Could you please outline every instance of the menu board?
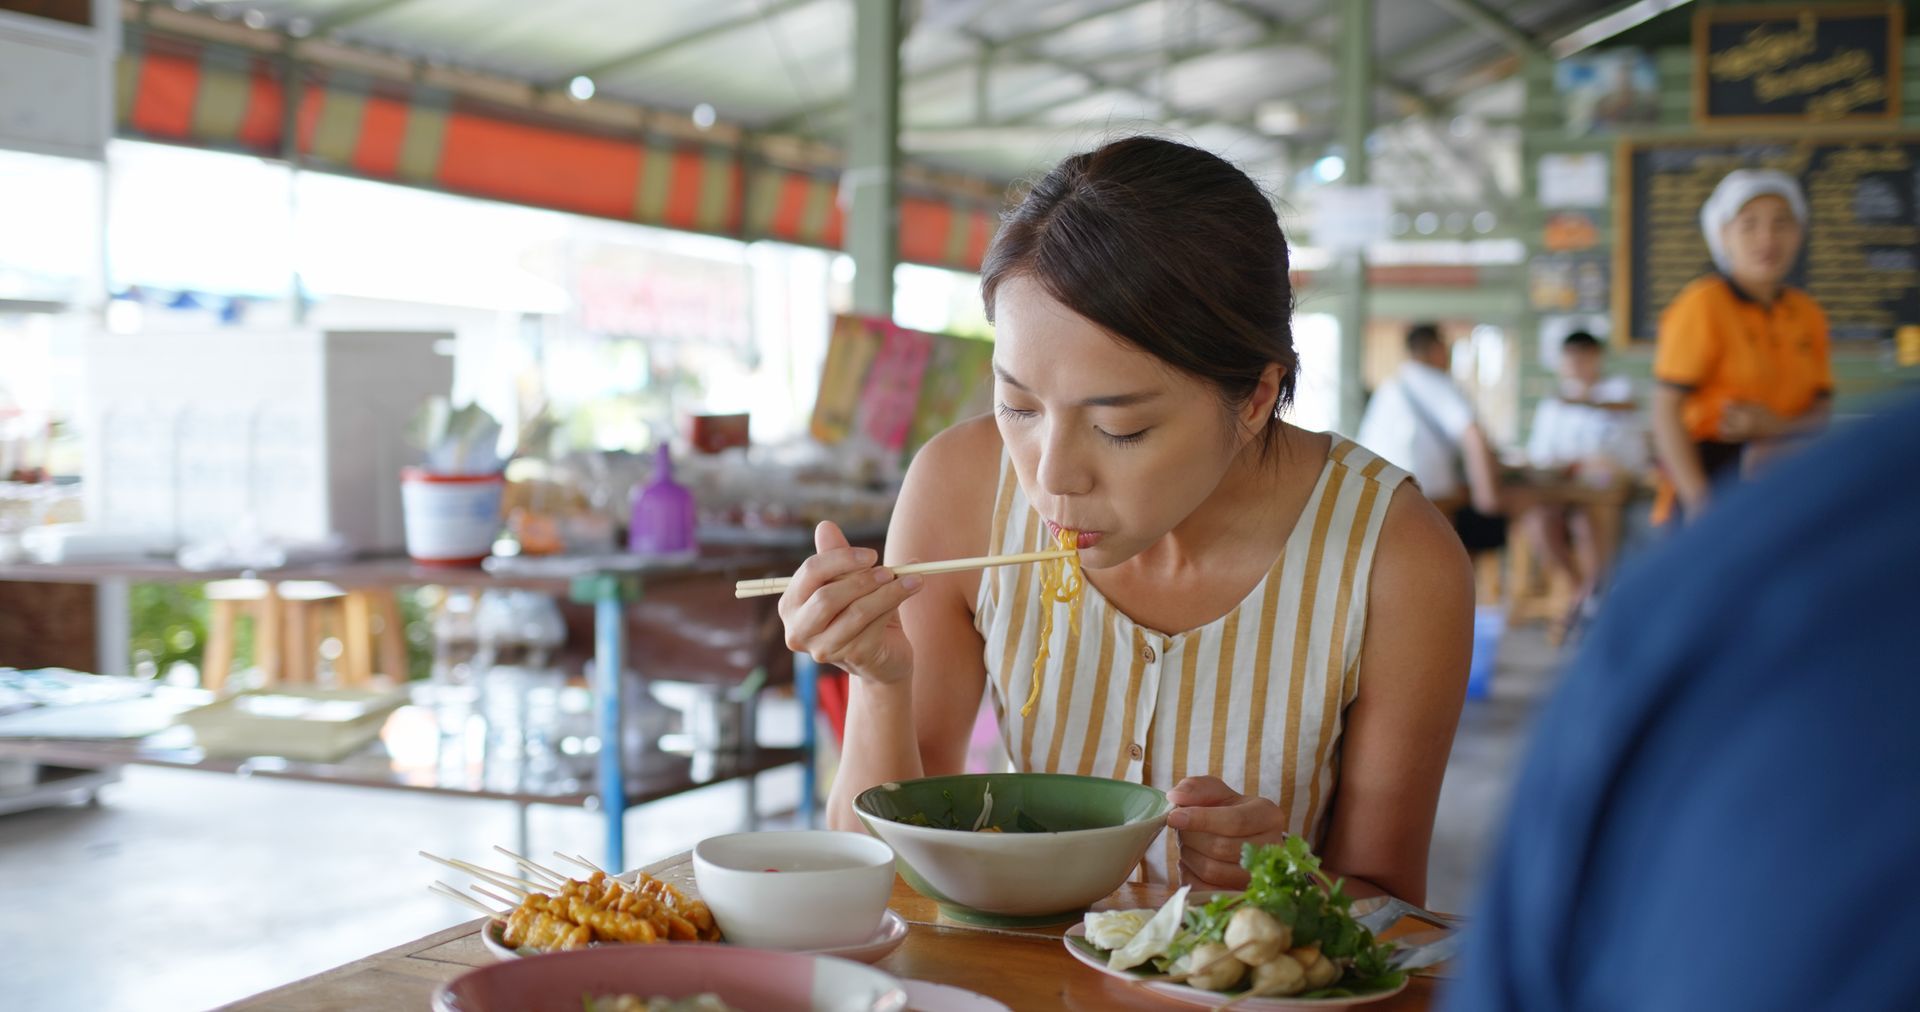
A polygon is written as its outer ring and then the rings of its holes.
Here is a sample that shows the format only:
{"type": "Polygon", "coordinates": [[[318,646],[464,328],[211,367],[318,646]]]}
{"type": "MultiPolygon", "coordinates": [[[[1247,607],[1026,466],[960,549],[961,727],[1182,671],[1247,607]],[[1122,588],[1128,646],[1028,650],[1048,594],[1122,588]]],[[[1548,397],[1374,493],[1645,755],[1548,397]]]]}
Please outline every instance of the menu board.
{"type": "Polygon", "coordinates": [[[1887,339],[1900,324],[1920,323],[1920,136],[1890,135],[1874,138],[1798,141],[1786,139],[1624,144],[1620,150],[1615,287],[1616,333],[1633,340],[1655,339],[1659,315],[1686,284],[1713,269],[1698,217],[1702,205],[1725,173],[1741,167],[1776,168],[1797,176],[1809,200],[1811,220],[1802,255],[1787,281],[1808,291],[1827,312],[1834,341],[1887,339]]]}
{"type": "Polygon", "coordinates": [[[1896,119],[1899,114],[1902,11],[1897,3],[1699,8],[1695,23],[1695,114],[1704,121],[1896,119]]]}

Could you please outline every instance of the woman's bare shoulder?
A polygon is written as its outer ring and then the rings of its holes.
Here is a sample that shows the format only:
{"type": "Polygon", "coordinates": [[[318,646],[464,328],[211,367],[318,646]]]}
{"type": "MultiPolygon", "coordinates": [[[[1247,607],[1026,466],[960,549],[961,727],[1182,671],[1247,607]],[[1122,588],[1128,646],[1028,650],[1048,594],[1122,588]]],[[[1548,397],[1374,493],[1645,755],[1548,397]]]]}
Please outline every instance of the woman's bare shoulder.
{"type": "Polygon", "coordinates": [[[1002,443],[992,416],[983,415],[957,423],[934,437],[913,457],[895,511],[889,539],[889,558],[895,558],[895,543],[913,556],[925,559],[969,556],[987,553],[994,500],[999,480],[1002,443]]]}
{"type": "Polygon", "coordinates": [[[1371,577],[1370,596],[1373,604],[1393,607],[1427,600],[1437,604],[1470,604],[1472,595],[1472,564],[1457,534],[1445,517],[1411,481],[1401,481],[1395,489],[1382,526],[1371,577]]]}

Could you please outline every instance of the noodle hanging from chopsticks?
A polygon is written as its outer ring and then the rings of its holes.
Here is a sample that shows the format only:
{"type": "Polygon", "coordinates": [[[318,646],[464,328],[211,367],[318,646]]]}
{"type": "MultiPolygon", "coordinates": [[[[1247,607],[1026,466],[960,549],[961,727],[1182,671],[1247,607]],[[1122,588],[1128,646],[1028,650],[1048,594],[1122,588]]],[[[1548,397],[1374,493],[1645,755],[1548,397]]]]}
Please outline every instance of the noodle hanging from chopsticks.
{"type": "Polygon", "coordinates": [[[1058,560],[1041,563],[1041,582],[1042,624],[1029,695],[1020,711],[1022,717],[1030,716],[1039,698],[1042,681],[1048,659],[1055,603],[1067,603],[1069,618],[1069,642],[1078,638],[1080,621],[1077,603],[1083,588],[1083,579],[1077,548],[1078,531],[1059,529],[1055,536],[1057,548],[1074,550],[1074,554],[1058,560]]]}

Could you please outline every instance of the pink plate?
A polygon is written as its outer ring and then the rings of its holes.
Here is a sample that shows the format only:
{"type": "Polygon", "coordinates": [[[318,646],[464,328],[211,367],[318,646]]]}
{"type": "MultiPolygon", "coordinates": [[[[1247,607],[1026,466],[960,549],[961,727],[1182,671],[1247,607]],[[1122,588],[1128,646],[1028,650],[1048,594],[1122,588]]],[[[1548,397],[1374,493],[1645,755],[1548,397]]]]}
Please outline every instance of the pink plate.
{"type": "Polygon", "coordinates": [[[911,1012],[1012,1012],[1008,1006],[992,998],[959,987],[924,981],[910,980],[904,982],[911,1012]]]}
{"type": "Polygon", "coordinates": [[[846,1009],[906,1009],[908,998],[898,979],[870,967],[833,957],[681,942],[668,945],[607,946],[500,962],[468,972],[436,989],[432,1000],[434,1012],[580,1012],[583,995],[635,994],[643,998],[680,998],[711,992],[733,1007],[754,1012],[839,1012],[846,1009]]]}
{"type": "MultiPolygon", "coordinates": [[[[903,918],[891,910],[887,910],[877,931],[869,940],[852,946],[800,951],[820,955],[827,955],[869,964],[876,963],[897,949],[907,939],[908,927],[903,918]]],[[[506,945],[501,935],[505,923],[497,919],[487,922],[481,933],[483,944],[497,960],[511,960],[539,953],[521,951],[506,945]]],[[[678,946],[687,943],[666,943],[678,946]]]]}

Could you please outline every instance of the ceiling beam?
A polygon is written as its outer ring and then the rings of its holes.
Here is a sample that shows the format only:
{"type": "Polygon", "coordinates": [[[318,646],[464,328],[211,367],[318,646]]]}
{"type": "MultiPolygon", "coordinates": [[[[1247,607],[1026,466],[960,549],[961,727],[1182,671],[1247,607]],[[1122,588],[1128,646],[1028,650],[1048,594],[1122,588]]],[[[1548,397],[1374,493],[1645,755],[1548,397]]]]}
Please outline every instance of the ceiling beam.
{"type": "MultiPolygon", "coordinates": [[[[1227,46],[1200,45],[1170,53],[1168,58],[1162,65],[1124,80],[1128,89],[1143,89],[1162,73],[1204,59],[1237,53],[1312,41],[1309,34],[1328,14],[1323,10],[1308,21],[1268,28],[1259,35],[1227,46]]],[[[1019,110],[1012,116],[994,121],[991,125],[1022,126],[1038,124],[1047,114],[1093,97],[1095,93],[1087,92],[1051,100],[1019,110]]]]}
{"type": "Polygon", "coordinates": [[[1509,49],[1522,58],[1545,56],[1544,47],[1500,13],[1489,7],[1481,0],[1430,0],[1434,5],[1448,12],[1509,49]]]}
{"type": "MultiPolygon", "coordinates": [[[[1416,62],[1429,53],[1451,48],[1480,34],[1475,28],[1460,27],[1438,37],[1423,41],[1383,55],[1378,62],[1382,65],[1397,66],[1416,62]]],[[[1386,75],[1376,75],[1381,78],[1379,87],[1398,98],[1415,103],[1417,109],[1424,113],[1432,113],[1439,106],[1439,99],[1413,83],[1386,75]]],[[[1334,88],[1333,80],[1306,87],[1289,98],[1299,101],[1314,101],[1332,96],[1334,88]]]]}
{"type": "Polygon", "coordinates": [[[631,68],[679,49],[759,24],[816,2],[818,0],[778,0],[764,6],[756,0],[751,12],[720,20],[666,39],[660,40],[556,77],[553,85],[563,84],[578,76],[595,77],[631,68]]]}
{"type": "Polygon", "coordinates": [[[412,2],[412,0],[364,0],[348,5],[329,15],[312,20],[312,35],[323,36],[356,23],[375,17],[412,2]]]}
{"type": "MultiPolygon", "coordinates": [[[[1159,104],[1169,120],[1179,121],[1186,125],[1219,125],[1242,131],[1260,140],[1270,142],[1274,139],[1261,132],[1250,118],[1230,118],[1217,116],[1204,111],[1184,108],[1165,101],[1163,97],[1133,83],[1108,76],[1100,70],[1075,60],[1038,53],[1027,53],[1034,62],[1054,67],[1078,76],[1098,90],[1120,91],[1135,95],[1148,102],[1159,104]]],[[[982,45],[991,44],[991,39],[969,31],[962,32],[982,45]]]]}
{"type": "Polygon", "coordinates": [[[1686,5],[1691,0],[1625,0],[1564,33],[1550,45],[1550,51],[1555,58],[1564,58],[1608,40],[1657,16],[1686,5]]]}
{"type": "MultiPolygon", "coordinates": [[[[1053,36],[1076,25],[1099,20],[1161,0],[1120,0],[1120,2],[1089,15],[1012,35],[993,39],[991,44],[996,48],[1017,50],[1030,43],[1053,36]]],[[[844,111],[850,103],[845,95],[798,108],[761,128],[769,132],[787,132],[805,128],[813,117],[831,115],[844,111]]],[[[904,72],[901,79],[903,86],[935,78],[977,65],[981,56],[975,52],[904,72]]]]}

